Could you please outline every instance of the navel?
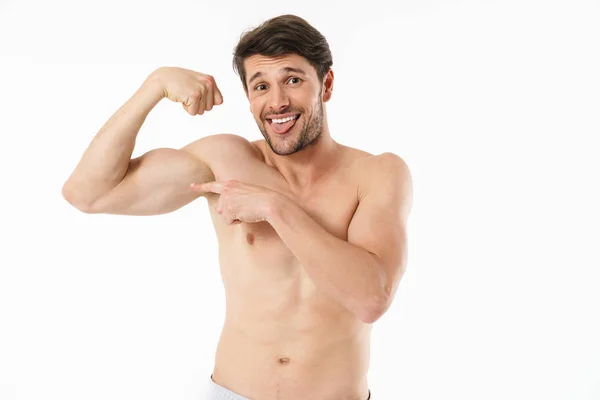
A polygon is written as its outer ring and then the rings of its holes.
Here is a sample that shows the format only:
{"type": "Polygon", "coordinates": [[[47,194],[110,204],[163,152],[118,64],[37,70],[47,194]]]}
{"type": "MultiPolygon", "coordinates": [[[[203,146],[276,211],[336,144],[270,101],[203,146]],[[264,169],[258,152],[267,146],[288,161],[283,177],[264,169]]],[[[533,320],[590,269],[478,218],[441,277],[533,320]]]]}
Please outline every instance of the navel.
{"type": "Polygon", "coordinates": [[[255,239],[254,234],[250,233],[249,233],[246,235],[247,241],[251,246],[253,244],[255,239]]]}
{"type": "Polygon", "coordinates": [[[287,357],[283,357],[279,358],[279,363],[282,364],[288,364],[290,361],[291,360],[287,357]]]}

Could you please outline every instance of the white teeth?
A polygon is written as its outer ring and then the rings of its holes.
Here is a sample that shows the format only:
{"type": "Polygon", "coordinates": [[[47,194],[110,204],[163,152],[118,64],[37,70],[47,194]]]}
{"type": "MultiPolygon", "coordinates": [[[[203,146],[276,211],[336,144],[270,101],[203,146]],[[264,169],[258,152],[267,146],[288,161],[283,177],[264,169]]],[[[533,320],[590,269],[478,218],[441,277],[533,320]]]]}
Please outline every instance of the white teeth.
{"type": "Polygon", "coordinates": [[[296,118],[298,116],[291,116],[286,118],[280,119],[272,119],[272,122],[275,123],[279,124],[287,122],[292,120],[296,118]]]}

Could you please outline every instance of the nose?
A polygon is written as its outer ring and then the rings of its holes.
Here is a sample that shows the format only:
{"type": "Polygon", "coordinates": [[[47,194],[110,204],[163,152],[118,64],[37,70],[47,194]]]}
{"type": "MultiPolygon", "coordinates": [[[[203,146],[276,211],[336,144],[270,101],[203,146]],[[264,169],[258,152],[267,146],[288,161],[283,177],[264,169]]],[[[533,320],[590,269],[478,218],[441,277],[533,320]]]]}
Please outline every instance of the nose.
{"type": "Polygon", "coordinates": [[[275,112],[281,112],[289,106],[289,99],[284,89],[282,89],[277,85],[272,88],[270,92],[269,107],[275,112]]]}

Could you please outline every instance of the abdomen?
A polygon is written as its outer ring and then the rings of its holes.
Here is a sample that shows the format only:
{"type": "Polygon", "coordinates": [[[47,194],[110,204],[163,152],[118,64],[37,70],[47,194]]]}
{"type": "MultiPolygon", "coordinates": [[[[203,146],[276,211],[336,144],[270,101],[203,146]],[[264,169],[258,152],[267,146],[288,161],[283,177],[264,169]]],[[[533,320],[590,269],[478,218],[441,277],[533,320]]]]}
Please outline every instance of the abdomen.
{"type": "Polygon", "coordinates": [[[221,379],[222,383],[228,383],[230,388],[246,391],[245,396],[252,398],[269,399],[273,393],[279,393],[281,398],[292,399],[293,393],[297,393],[299,399],[313,392],[315,398],[327,398],[330,390],[332,398],[341,398],[342,391],[351,398],[353,393],[360,393],[366,386],[366,375],[368,368],[370,326],[362,323],[340,305],[318,290],[300,265],[289,263],[285,265],[258,265],[248,262],[238,267],[250,269],[245,273],[233,273],[234,267],[224,262],[222,266],[227,302],[225,323],[217,350],[215,370],[215,380],[221,379]]]}

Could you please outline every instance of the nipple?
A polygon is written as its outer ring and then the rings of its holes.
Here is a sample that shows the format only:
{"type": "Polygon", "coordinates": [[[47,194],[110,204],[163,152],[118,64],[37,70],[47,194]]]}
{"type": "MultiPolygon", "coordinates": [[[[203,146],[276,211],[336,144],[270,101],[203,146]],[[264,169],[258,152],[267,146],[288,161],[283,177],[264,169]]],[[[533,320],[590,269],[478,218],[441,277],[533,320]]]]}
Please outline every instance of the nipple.
{"type": "Polygon", "coordinates": [[[251,245],[254,243],[255,238],[253,234],[252,233],[248,233],[246,238],[248,243],[251,245]]]}

